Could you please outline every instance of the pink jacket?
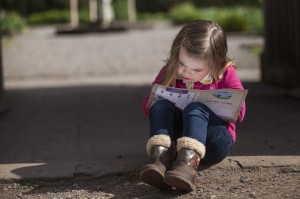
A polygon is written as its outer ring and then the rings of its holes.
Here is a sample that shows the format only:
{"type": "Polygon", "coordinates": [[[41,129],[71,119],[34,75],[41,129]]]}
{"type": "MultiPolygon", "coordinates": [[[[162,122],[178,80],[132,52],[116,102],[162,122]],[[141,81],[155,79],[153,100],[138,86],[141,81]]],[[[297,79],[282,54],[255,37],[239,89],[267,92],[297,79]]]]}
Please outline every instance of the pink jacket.
{"type": "MultiPolygon", "coordinates": [[[[227,67],[226,66],[222,79],[218,82],[213,80],[212,84],[206,85],[203,84],[199,82],[195,82],[193,89],[203,90],[216,89],[228,88],[235,89],[244,89],[239,78],[238,77],[235,68],[231,65],[227,67]]],[[[236,141],[236,127],[234,123],[229,123],[229,121],[226,125],[226,126],[234,142],[236,141]]],[[[161,84],[163,75],[164,75],[166,66],[161,69],[161,70],[155,79],[153,83],[161,84]]],[[[242,122],[244,118],[246,109],[245,101],[242,106],[238,117],[237,122],[242,122]]],[[[149,94],[143,101],[143,105],[142,103],[144,113],[148,116],[150,112],[150,111],[146,106],[149,96],[149,94]]],[[[180,80],[176,80],[176,88],[186,88],[185,84],[180,80]]]]}

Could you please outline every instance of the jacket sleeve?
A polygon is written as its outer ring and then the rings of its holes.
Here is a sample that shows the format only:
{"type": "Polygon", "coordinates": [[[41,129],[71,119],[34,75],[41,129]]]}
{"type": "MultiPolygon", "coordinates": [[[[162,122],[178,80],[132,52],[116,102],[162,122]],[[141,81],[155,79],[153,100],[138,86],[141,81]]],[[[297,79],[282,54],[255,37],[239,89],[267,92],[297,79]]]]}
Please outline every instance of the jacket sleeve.
{"type": "MultiPolygon", "coordinates": [[[[160,84],[162,83],[163,77],[166,71],[166,67],[168,66],[164,66],[160,71],[153,82],[152,81],[152,86],[155,83],[160,84]]],[[[148,101],[150,94],[150,92],[144,99],[142,103],[142,108],[145,115],[149,116],[150,112],[150,110],[149,107],[148,109],[146,105],[148,101]]]]}
{"type": "MultiPolygon", "coordinates": [[[[228,66],[225,71],[223,77],[219,83],[219,88],[223,88],[238,89],[244,90],[244,88],[236,72],[236,69],[232,66],[228,66]]],[[[237,119],[237,122],[242,122],[245,116],[246,109],[246,105],[245,101],[244,101],[241,107],[241,109],[239,115],[237,119]]]]}

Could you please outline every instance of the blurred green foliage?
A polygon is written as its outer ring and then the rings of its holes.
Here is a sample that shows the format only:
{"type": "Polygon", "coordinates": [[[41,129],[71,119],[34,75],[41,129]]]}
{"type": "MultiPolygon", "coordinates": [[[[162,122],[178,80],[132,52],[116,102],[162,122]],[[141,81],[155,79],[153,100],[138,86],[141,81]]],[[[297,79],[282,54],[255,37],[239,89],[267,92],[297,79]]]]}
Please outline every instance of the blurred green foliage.
{"type": "Polygon", "coordinates": [[[162,12],[155,12],[157,13],[152,14],[154,13],[137,13],[137,20],[140,21],[162,21],[169,20],[169,16],[168,13],[162,12]]]}
{"type": "MultiPolygon", "coordinates": [[[[166,0],[162,1],[158,0],[136,0],[137,14],[137,19],[140,21],[146,21],[169,20],[176,24],[182,24],[195,19],[206,19],[216,21],[222,26],[225,31],[241,31],[262,34],[263,30],[263,17],[261,5],[261,0],[203,0],[199,1],[195,0],[179,1],[181,0],[166,0]]],[[[63,23],[69,23],[70,21],[69,1],[53,0],[46,0],[42,1],[38,0],[28,0],[24,1],[14,0],[1,0],[2,4],[1,6],[9,13],[14,13],[12,14],[7,14],[5,21],[2,26],[3,31],[8,32],[19,31],[26,25],[25,20],[16,13],[18,12],[9,12],[6,10],[13,10],[14,7],[22,16],[26,16],[28,25],[54,24],[63,23]]],[[[126,21],[128,17],[127,4],[127,0],[113,0],[113,8],[115,12],[116,20],[126,21]]],[[[89,23],[89,17],[88,0],[79,0],[79,17],[80,23],[89,23]]]]}
{"type": "Polygon", "coordinates": [[[67,23],[70,19],[70,15],[69,11],[65,10],[49,10],[49,11],[33,13],[34,14],[29,15],[28,20],[28,24],[34,25],[45,24],[63,23],[67,23]]]}
{"type": "MultiPolygon", "coordinates": [[[[236,5],[245,6],[260,6],[262,1],[263,0],[184,0],[186,1],[178,0],[136,0],[136,7],[139,12],[144,13],[167,12],[172,8],[177,5],[183,2],[189,2],[193,4],[197,7],[209,7],[214,6],[223,7],[236,5]]],[[[64,10],[69,8],[69,0],[0,0],[0,8],[9,11],[15,10],[23,16],[28,16],[33,13],[46,11],[47,10],[54,10],[58,9],[60,10],[64,10]]],[[[88,7],[89,1],[87,0],[78,0],[79,7],[80,9],[88,7]]],[[[111,2],[115,3],[116,2],[126,4],[128,0],[114,0],[111,2]]],[[[100,4],[101,0],[99,0],[100,4]]]]}
{"type": "Polygon", "coordinates": [[[0,26],[2,34],[7,35],[11,35],[22,31],[26,24],[26,22],[20,15],[15,12],[2,12],[1,15],[0,22],[1,26],[0,26]]]}
{"type": "Polygon", "coordinates": [[[127,20],[128,16],[127,4],[127,0],[113,0],[112,4],[116,19],[119,20],[123,21],[127,20]]]}
{"type": "Polygon", "coordinates": [[[251,32],[255,33],[262,34],[263,30],[263,20],[262,9],[255,7],[236,6],[232,7],[225,7],[223,8],[219,7],[215,7],[199,8],[195,7],[192,3],[183,3],[174,7],[170,12],[170,18],[174,24],[182,24],[192,20],[201,19],[205,19],[215,21],[221,25],[225,31],[238,31],[251,32]]]}
{"type": "MultiPolygon", "coordinates": [[[[70,11],[68,10],[47,10],[49,11],[35,13],[31,14],[28,18],[28,24],[33,25],[51,24],[68,23],[69,23],[70,19],[70,11]]],[[[88,23],[89,21],[89,13],[88,9],[81,9],[79,12],[79,21],[82,23],[88,23]]]]}
{"type": "Polygon", "coordinates": [[[210,7],[214,6],[221,7],[242,6],[254,6],[258,7],[262,4],[262,0],[184,0],[186,1],[178,0],[136,0],[136,6],[138,11],[144,13],[144,12],[149,13],[163,12],[167,12],[175,6],[184,2],[187,2],[192,4],[196,6],[197,7],[210,7]]]}
{"type": "MultiPolygon", "coordinates": [[[[61,10],[68,9],[69,7],[69,0],[0,0],[0,5],[1,9],[3,9],[7,11],[15,11],[22,15],[23,16],[27,17],[33,13],[42,12],[49,10],[61,10]]],[[[88,1],[86,0],[78,0],[78,3],[80,7],[87,5],[88,5],[88,1]]]]}
{"type": "Polygon", "coordinates": [[[169,14],[171,19],[175,24],[179,24],[186,23],[186,22],[201,18],[201,16],[199,10],[191,3],[183,3],[177,6],[176,6],[172,9],[171,10],[169,14]]]}

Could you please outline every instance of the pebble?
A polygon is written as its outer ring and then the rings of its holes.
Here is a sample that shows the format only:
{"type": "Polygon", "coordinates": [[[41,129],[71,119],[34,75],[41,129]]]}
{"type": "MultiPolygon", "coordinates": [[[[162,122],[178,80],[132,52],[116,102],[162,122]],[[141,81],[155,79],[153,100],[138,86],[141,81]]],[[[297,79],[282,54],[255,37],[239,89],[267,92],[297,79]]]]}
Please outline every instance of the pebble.
{"type": "Polygon", "coordinates": [[[72,199],[72,195],[70,193],[67,195],[67,199],[72,199]]]}
{"type": "Polygon", "coordinates": [[[79,185],[75,183],[74,182],[73,187],[78,188],[79,188],[79,185]]]}
{"type": "Polygon", "coordinates": [[[241,184],[242,183],[245,183],[250,181],[250,178],[248,177],[243,177],[243,175],[240,179],[241,184]]]}
{"type": "Polygon", "coordinates": [[[115,197],[115,195],[111,193],[106,193],[105,196],[108,197],[115,197]]]}
{"type": "Polygon", "coordinates": [[[252,197],[256,197],[256,192],[255,191],[251,192],[252,193],[248,196],[252,197]]]}

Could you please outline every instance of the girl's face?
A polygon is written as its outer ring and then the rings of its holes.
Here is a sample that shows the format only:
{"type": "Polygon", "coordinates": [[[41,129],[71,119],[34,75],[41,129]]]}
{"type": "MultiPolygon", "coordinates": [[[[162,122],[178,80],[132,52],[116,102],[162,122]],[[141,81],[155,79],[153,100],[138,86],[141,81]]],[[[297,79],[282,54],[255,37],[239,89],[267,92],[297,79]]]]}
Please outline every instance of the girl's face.
{"type": "Polygon", "coordinates": [[[195,82],[203,80],[209,73],[209,63],[208,61],[196,56],[196,55],[189,53],[188,52],[185,47],[180,47],[179,54],[179,60],[177,68],[177,74],[179,78],[183,80],[183,82],[195,82]]]}

